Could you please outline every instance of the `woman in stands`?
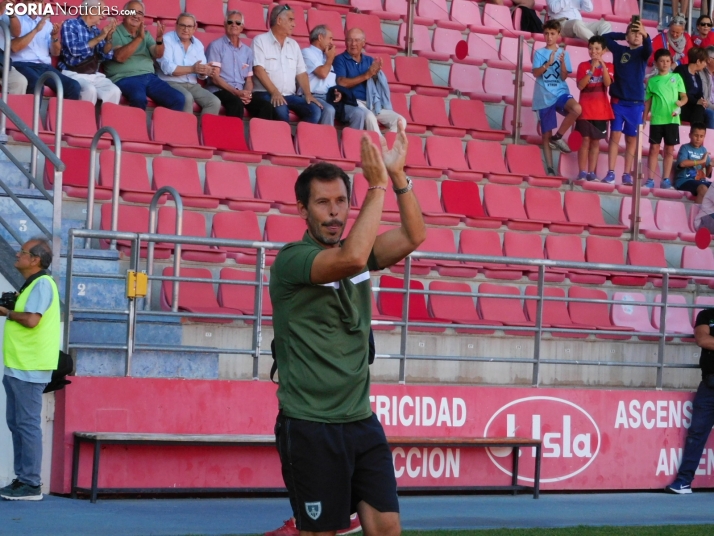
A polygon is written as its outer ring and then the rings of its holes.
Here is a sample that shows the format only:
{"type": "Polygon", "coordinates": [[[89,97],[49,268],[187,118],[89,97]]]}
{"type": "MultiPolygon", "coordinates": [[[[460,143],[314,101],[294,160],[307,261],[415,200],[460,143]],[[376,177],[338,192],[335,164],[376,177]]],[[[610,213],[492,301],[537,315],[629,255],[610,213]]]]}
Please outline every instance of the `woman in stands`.
{"type": "Polygon", "coordinates": [[[668,31],[663,31],[652,40],[653,53],[647,65],[654,66],[654,53],[659,49],[668,48],[672,56],[672,64],[673,68],[677,66],[688,62],[687,54],[689,50],[693,45],[691,37],[684,31],[685,25],[685,19],[681,16],[674,16],[670,22],[668,31]]]}
{"type": "Polygon", "coordinates": [[[691,37],[693,45],[698,47],[705,48],[714,45],[714,33],[711,32],[712,26],[712,20],[708,15],[704,14],[696,20],[696,31],[691,37]]]}

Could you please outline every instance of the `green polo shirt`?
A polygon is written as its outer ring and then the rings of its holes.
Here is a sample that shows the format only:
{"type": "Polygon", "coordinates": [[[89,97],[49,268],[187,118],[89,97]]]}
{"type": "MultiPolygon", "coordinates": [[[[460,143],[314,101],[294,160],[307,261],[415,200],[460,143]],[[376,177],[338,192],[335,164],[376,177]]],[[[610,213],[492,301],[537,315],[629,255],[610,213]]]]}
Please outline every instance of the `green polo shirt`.
{"type": "MultiPolygon", "coordinates": [[[[156,44],[154,39],[147,30],[144,39],[132,56],[122,63],[115,60],[106,61],[103,63],[105,75],[114,83],[126,77],[150,74],[155,74],[154,61],[149,48],[156,44]]],[[[114,49],[128,44],[135,38],[130,35],[124,25],[118,25],[112,37],[112,44],[114,49]]]]}
{"type": "Polygon", "coordinates": [[[272,267],[269,287],[273,310],[276,358],[279,372],[279,387],[277,393],[280,408],[285,416],[312,421],[331,423],[345,423],[369,418],[372,413],[369,400],[370,374],[368,364],[368,344],[371,321],[371,304],[372,296],[369,270],[379,269],[372,253],[366,267],[354,276],[330,284],[316,285],[309,280],[314,257],[324,249],[306,232],[302,241],[289,243],[280,250],[272,267]]]}

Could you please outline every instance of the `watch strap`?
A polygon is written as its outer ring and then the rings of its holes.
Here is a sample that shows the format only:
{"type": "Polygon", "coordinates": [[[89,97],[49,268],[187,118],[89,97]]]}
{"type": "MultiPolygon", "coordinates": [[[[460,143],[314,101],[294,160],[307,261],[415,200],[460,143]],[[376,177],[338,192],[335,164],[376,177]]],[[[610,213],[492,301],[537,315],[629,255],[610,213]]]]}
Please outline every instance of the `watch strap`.
{"type": "Polygon", "coordinates": [[[403,188],[398,189],[396,188],[393,189],[396,195],[401,195],[406,193],[413,189],[413,182],[408,176],[407,178],[407,186],[403,188]]]}

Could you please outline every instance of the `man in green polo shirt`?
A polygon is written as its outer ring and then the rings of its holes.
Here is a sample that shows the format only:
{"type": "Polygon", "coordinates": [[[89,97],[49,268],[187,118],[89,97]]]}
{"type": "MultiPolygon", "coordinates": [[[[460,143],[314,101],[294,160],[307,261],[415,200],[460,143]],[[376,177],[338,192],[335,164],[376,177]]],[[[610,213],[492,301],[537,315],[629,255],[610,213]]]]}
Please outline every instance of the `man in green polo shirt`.
{"type": "Polygon", "coordinates": [[[308,225],[302,241],[289,243],[279,252],[271,269],[270,287],[275,335],[275,352],[279,375],[278,397],[280,410],[275,427],[277,446],[297,528],[304,534],[331,534],[350,525],[350,514],[357,510],[365,536],[397,536],[401,532],[393,462],[382,427],[370,408],[369,393],[368,343],[372,301],[370,271],[384,269],[404,259],[424,241],[426,233],[421,210],[404,170],[407,147],[404,123],[400,122],[394,147],[388,151],[383,137],[381,150],[364,136],[361,149],[362,170],[369,185],[361,210],[346,240],[341,240],[349,212],[350,180],[339,167],[324,162],[309,166],[298,178],[295,189],[299,213],[308,225]],[[402,226],[378,236],[382,208],[390,181],[398,200],[402,226]]]}
{"type": "Polygon", "coordinates": [[[7,397],[6,406],[6,421],[12,435],[15,478],[8,486],[0,489],[0,496],[7,500],[42,500],[40,475],[42,458],[42,436],[41,425],[42,393],[58,363],[60,340],[60,300],[54,280],[45,272],[52,262],[52,252],[48,242],[43,237],[26,242],[17,254],[15,266],[26,280],[19,293],[13,311],[0,306],[0,316],[6,317],[4,328],[3,347],[4,372],[3,383],[7,397]]]}

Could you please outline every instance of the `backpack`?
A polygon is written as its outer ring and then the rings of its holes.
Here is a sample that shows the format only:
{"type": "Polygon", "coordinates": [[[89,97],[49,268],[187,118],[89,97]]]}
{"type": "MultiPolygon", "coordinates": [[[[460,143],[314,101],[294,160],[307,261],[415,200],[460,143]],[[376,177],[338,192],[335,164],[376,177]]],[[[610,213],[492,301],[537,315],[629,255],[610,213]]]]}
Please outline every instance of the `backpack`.
{"type": "Polygon", "coordinates": [[[520,30],[534,33],[543,34],[543,23],[535,10],[522,6],[517,6],[517,9],[521,9],[521,26],[520,30]]]}

